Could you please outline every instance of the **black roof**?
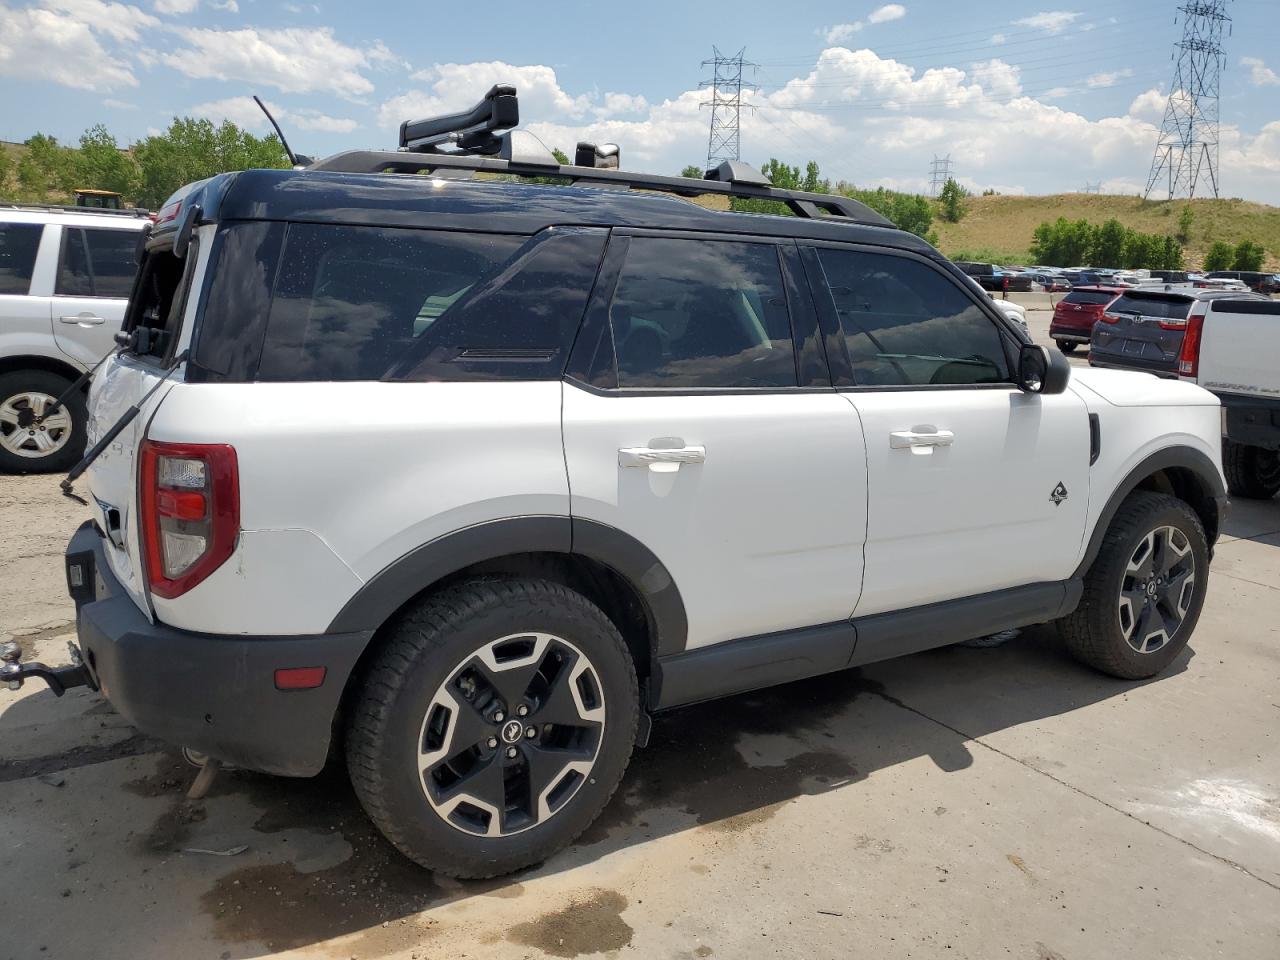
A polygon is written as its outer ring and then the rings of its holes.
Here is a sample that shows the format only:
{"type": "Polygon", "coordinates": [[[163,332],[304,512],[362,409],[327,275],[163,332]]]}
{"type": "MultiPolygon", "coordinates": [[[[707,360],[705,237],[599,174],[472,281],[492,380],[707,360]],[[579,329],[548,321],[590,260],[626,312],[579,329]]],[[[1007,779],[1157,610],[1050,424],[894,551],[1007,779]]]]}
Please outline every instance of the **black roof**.
{"type": "Polygon", "coordinates": [[[580,183],[570,186],[491,180],[442,178],[398,173],[350,173],[301,168],[297,170],[252,170],[219,175],[189,188],[182,202],[200,204],[204,221],[260,219],[339,224],[416,227],[530,234],[552,225],[644,227],[856,242],[897,247],[939,256],[924,239],[893,227],[857,222],[845,217],[804,218],[711,210],[667,194],[624,190],[597,183],[580,183]]]}

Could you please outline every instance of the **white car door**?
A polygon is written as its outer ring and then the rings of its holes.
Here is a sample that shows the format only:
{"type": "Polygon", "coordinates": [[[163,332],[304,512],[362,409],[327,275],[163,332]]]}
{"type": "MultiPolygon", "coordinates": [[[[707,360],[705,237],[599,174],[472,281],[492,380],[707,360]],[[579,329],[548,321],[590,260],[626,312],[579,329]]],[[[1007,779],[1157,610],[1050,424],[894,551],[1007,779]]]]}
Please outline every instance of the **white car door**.
{"type": "Polygon", "coordinates": [[[815,320],[793,242],[711,237],[666,236],[652,231],[614,231],[564,389],[563,428],[572,515],[615,527],[644,544],[667,569],[683,599],[688,625],[686,650],[734,639],[847,620],[859,595],[866,513],[864,449],[855,410],[832,388],[820,351],[815,320]]]}
{"type": "Polygon", "coordinates": [[[839,333],[846,355],[832,358],[833,373],[841,383],[838,365],[847,365],[841,392],[857,408],[866,439],[869,514],[863,587],[857,617],[983,594],[1021,585],[1061,581],[1071,577],[1078,557],[1089,500],[1090,430],[1087,408],[1072,391],[1049,396],[1025,393],[1015,386],[1010,371],[1012,341],[968,287],[925,257],[873,248],[813,244],[803,251],[819,310],[839,333]]]}
{"type": "Polygon", "coordinates": [[[53,331],[59,348],[84,366],[91,366],[113,349],[115,333],[120,330],[137,266],[136,257],[138,230],[124,227],[84,227],[63,225],[52,307],[53,331]]]}

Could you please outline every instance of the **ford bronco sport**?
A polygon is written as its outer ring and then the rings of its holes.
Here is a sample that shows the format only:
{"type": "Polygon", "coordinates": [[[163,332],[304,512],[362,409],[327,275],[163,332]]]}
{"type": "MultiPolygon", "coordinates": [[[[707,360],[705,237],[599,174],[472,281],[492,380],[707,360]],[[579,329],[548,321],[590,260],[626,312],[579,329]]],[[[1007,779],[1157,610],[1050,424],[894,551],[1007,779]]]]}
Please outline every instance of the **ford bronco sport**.
{"type": "Polygon", "coordinates": [[[726,164],[700,180],[627,174],[610,166],[612,152],[581,144],[572,166],[485,122],[515,101],[500,87],[472,115],[405,125],[401,152],[341,154],[299,170],[244,171],[196,183],[171,200],[145,247],[119,353],[90,393],[96,458],[86,478],[96,518],[76,531],[65,556],[83,661],[56,671],[10,661],[0,679],[92,683],[139,729],[239,766],[291,776],[315,775],[339,748],[367,813],[407,857],[449,875],[488,877],[541,861],[585,830],[615,791],[652,712],[864,664],[1023,625],[1055,620],[1076,657],[1119,678],[1153,677],[1183,651],[1201,613],[1211,552],[1225,511],[1217,399],[1197,386],[1130,373],[1078,370],[1029,339],[930,245],[847,198],[778,190],[745,165],[726,164]],[[714,211],[678,198],[705,193],[777,200],[793,217],[714,211]],[[136,403],[142,412],[121,430],[111,425],[136,403]]]}

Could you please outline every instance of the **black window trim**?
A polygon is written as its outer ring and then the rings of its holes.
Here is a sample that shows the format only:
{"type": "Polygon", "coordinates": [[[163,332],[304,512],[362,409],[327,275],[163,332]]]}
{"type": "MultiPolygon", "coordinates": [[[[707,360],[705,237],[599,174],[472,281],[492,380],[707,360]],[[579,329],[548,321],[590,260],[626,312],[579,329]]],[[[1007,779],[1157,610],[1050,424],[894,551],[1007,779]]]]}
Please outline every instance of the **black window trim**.
{"type": "Polygon", "coordinates": [[[40,258],[40,249],[44,239],[44,230],[51,225],[46,223],[9,220],[0,221],[0,229],[8,226],[35,227],[37,231],[35,250],[35,255],[32,260],[30,274],[26,279],[26,288],[21,292],[6,293],[0,291],[0,297],[27,297],[32,296],[31,289],[34,283],[40,258]]]}
{"type": "Polygon", "coordinates": [[[817,393],[830,393],[833,389],[827,357],[821,347],[819,317],[803,274],[795,238],[754,234],[726,233],[643,227],[613,227],[590,298],[571,351],[563,381],[596,396],[607,397],[705,396],[730,396],[817,393]],[[609,313],[631,237],[753,243],[773,246],[777,254],[792,336],[797,385],[791,386],[731,387],[621,387],[616,384],[601,386],[590,382],[590,367],[602,337],[608,336],[614,377],[617,371],[617,361],[609,313]],[[823,373],[806,377],[805,368],[819,370],[823,373]]]}
{"type": "Polygon", "coordinates": [[[64,298],[81,298],[129,301],[129,293],[122,297],[107,296],[97,293],[97,276],[93,261],[93,256],[87,240],[86,232],[94,229],[110,232],[133,235],[135,242],[138,231],[126,230],[112,230],[80,224],[62,224],[57,262],[55,266],[53,296],[64,298]],[[65,257],[69,237],[74,230],[81,234],[86,264],[89,274],[91,294],[58,293],[58,283],[65,257]]]}
{"type": "Polygon", "coordinates": [[[1017,354],[1023,339],[1014,329],[1011,321],[986,297],[979,298],[967,283],[961,282],[952,270],[964,277],[961,269],[948,261],[941,261],[901,248],[871,244],[803,239],[797,241],[809,276],[810,292],[825,333],[833,380],[837,391],[843,393],[878,393],[898,391],[922,392],[960,390],[996,390],[1017,391],[1021,389],[1016,382],[981,384],[892,384],[874,385],[858,384],[853,377],[852,365],[834,301],[828,289],[817,253],[818,248],[825,248],[900,257],[921,263],[944,277],[988,318],[992,321],[1000,338],[1010,376],[1017,370],[1017,354]]]}
{"type": "MultiPolygon", "coordinates": [[[[179,327],[176,336],[171,337],[163,355],[140,354],[135,351],[121,351],[121,357],[146,367],[164,369],[170,366],[178,353],[177,347],[186,326],[186,316],[195,284],[194,274],[200,265],[201,240],[198,231],[193,233],[184,259],[182,275],[180,281],[182,285],[181,298],[178,308],[179,327]]],[[[130,305],[135,302],[142,273],[140,263],[129,299],[130,305]]],[[[128,319],[124,328],[130,333],[136,326],[136,317],[131,317],[132,325],[128,319]]],[[[197,291],[198,304],[202,306],[204,290],[197,291]]],[[[189,370],[192,364],[188,362],[185,366],[189,370]]],[[[205,269],[206,280],[210,271],[205,269]]]]}

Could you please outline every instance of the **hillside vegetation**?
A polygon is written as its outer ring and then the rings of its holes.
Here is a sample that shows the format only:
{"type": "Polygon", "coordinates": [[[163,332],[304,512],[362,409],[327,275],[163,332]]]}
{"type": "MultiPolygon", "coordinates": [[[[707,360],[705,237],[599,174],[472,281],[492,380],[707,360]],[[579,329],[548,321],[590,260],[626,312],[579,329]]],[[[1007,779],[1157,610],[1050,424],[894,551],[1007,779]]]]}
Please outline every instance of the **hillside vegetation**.
{"type": "Polygon", "coordinates": [[[1064,194],[1044,196],[993,195],[968,197],[964,202],[964,216],[956,224],[937,218],[933,225],[940,249],[950,257],[967,257],[1004,263],[1028,263],[1033,232],[1039,224],[1062,217],[1071,220],[1085,219],[1097,225],[1113,217],[1125,226],[1144,233],[1177,234],[1182,210],[1189,206],[1194,214],[1185,251],[1188,268],[1198,269],[1212,241],[1224,241],[1232,245],[1247,239],[1260,243],[1265,250],[1264,270],[1280,270],[1280,207],[1236,199],[1226,200],[1207,199],[1163,201],[1146,201],[1133,196],[1085,194],[1064,194]]]}

